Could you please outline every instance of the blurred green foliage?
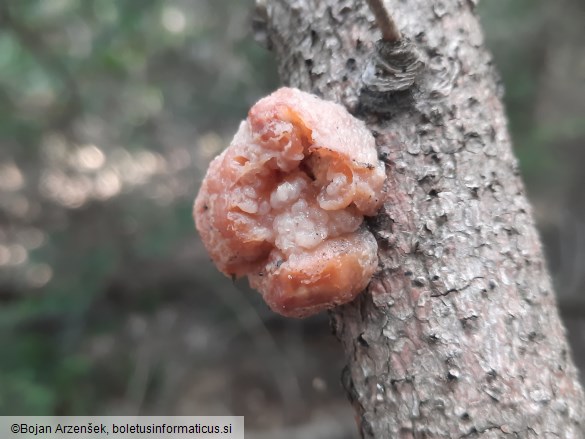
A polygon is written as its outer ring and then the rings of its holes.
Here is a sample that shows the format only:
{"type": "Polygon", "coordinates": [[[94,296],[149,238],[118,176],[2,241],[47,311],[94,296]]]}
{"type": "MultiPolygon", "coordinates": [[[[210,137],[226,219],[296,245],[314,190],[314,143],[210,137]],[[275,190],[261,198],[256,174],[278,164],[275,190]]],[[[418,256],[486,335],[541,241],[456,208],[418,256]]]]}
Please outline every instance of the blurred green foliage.
{"type": "Polygon", "coordinates": [[[584,14],[582,4],[569,0],[553,7],[550,3],[543,0],[518,0],[513,2],[484,1],[479,4],[485,30],[487,44],[494,56],[505,85],[505,102],[516,153],[529,188],[537,192],[549,192],[571,183],[571,167],[567,162],[567,157],[563,157],[553,145],[585,137],[585,116],[567,106],[566,114],[559,114],[559,107],[550,94],[556,93],[556,99],[562,99],[565,92],[577,96],[582,95],[582,72],[570,70],[569,65],[557,65],[556,54],[565,52],[564,57],[571,56],[578,60],[580,54],[576,49],[580,46],[584,33],[573,26],[572,20],[581,20],[584,14]],[[550,86],[556,81],[554,69],[565,69],[568,73],[566,83],[560,84],[564,89],[554,90],[555,86],[550,86]],[[551,187],[550,181],[556,182],[551,187]]]}
{"type": "MultiPolygon", "coordinates": [[[[129,359],[115,358],[116,367],[99,369],[85,344],[92,335],[124,325],[123,313],[107,307],[108,316],[95,316],[96,307],[118,278],[135,276],[124,271],[139,261],[162,261],[171,258],[187,237],[192,237],[191,203],[201,168],[210,159],[193,153],[199,135],[231,129],[262,90],[276,86],[276,77],[269,56],[245,35],[249,2],[170,2],[159,0],[25,0],[0,4],[0,164],[0,189],[4,201],[0,207],[0,247],[5,253],[5,262],[0,256],[0,352],[0,414],[79,414],[96,412],[106,396],[99,393],[123,394],[130,377],[129,359]],[[31,232],[40,234],[42,243],[24,244],[31,232]],[[127,167],[115,166],[123,157],[127,167]]],[[[129,307],[153,311],[165,292],[141,293],[142,299],[129,307]]],[[[222,148],[221,138],[211,146],[222,148]]]]}

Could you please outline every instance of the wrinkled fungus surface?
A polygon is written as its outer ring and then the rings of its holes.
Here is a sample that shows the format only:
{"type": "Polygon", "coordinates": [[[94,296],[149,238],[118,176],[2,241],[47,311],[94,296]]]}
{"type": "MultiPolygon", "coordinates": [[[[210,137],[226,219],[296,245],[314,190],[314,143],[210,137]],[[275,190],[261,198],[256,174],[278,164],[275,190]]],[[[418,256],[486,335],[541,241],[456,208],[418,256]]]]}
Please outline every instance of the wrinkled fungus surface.
{"type": "Polygon", "coordinates": [[[194,213],[197,228],[207,249],[218,268],[228,276],[248,275],[251,286],[259,290],[272,310],[285,316],[304,317],[350,301],[366,287],[377,266],[377,244],[371,233],[362,226],[364,215],[374,215],[383,202],[382,193],[385,176],[383,164],[378,160],[374,139],[363,123],[352,116],[341,106],[296,89],[282,88],[255,104],[239,128],[229,147],[212,161],[195,202],[194,213]]]}

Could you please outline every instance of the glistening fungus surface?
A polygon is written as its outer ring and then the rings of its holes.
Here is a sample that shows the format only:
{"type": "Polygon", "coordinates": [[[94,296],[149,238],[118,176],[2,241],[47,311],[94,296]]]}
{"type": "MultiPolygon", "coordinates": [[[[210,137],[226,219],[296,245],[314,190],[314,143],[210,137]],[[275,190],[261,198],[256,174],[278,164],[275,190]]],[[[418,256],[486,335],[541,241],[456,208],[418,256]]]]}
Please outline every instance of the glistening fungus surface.
{"type": "Polygon", "coordinates": [[[220,271],[229,276],[248,276],[251,286],[260,292],[271,309],[285,316],[304,317],[350,301],[366,287],[377,266],[377,245],[373,236],[362,224],[364,215],[374,215],[383,202],[384,165],[378,160],[374,138],[362,122],[352,116],[341,106],[296,89],[281,88],[253,106],[226,150],[212,161],[195,202],[194,213],[197,228],[210,255],[220,271]]]}

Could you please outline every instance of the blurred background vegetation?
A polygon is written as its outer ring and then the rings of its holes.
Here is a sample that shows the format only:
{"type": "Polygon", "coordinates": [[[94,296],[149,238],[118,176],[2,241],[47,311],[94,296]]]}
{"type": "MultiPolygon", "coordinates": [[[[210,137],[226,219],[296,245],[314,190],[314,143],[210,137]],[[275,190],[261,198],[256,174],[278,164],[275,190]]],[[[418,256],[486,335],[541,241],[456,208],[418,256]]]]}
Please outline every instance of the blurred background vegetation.
{"type": "MultiPolygon", "coordinates": [[[[250,30],[252,0],[23,0],[0,2],[0,321],[0,414],[244,414],[251,437],[277,437],[271,429],[278,428],[280,437],[354,438],[353,415],[338,382],[343,364],[339,347],[328,331],[326,315],[299,322],[273,316],[243,282],[232,285],[212,267],[195,233],[191,217],[191,204],[208,161],[224,148],[250,105],[279,85],[272,56],[253,41],[250,30]]],[[[487,40],[503,78],[512,134],[545,244],[575,356],[583,368],[585,361],[585,172],[585,11],[582,0],[483,1],[480,8],[487,40]]]]}

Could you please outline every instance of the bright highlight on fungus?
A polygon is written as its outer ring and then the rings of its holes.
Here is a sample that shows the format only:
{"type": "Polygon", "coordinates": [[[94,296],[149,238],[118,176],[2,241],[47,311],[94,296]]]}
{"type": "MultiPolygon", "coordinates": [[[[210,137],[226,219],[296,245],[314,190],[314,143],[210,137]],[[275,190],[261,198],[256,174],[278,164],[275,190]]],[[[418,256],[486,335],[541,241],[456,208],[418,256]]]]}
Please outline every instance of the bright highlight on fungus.
{"type": "Polygon", "coordinates": [[[373,236],[362,224],[364,215],[374,215],[383,202],[384,165],[378,160],[374,138],[362,122],[352,116],[341,106],[296,89],[282,88],[255,104],[240,126],[229,147],[212,161],[195,202],[194,211],[196,226],[209,253],[220,271],[229,276],[248,276],[250,285],[261,293],[272,310],[285,316],[302,318],[353,300],[367,285],[377,266],[377,244],[373,236]]]}

